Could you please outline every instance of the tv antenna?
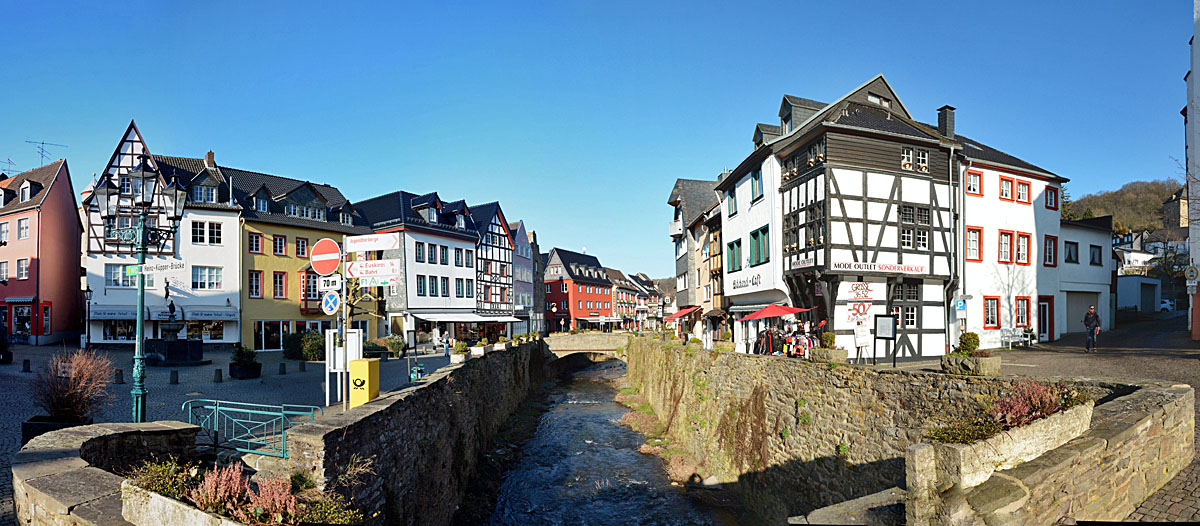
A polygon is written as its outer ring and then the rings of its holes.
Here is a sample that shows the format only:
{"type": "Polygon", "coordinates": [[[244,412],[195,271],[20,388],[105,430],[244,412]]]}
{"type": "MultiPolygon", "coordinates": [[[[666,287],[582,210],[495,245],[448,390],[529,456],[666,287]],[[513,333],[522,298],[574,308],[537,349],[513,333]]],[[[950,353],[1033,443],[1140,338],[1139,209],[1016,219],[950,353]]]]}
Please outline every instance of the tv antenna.
{"type": "Polygon", "coordinates": [[[62,147],[66,148],[68,145],[59,144],[42,141],[37,141],[27,140],[24,142],[37,145],[36,149],[40,157],[40,166],[44,166],[46,157],[54,157],[46,148],[46,146],[62,147]]]}
{"type": "Polygon", "coordinates": [[[11,175],[17,174],[16,165],[10,158],[6,158],[6,160],[0,162],[0,172],[7,173],[11,175]]]}

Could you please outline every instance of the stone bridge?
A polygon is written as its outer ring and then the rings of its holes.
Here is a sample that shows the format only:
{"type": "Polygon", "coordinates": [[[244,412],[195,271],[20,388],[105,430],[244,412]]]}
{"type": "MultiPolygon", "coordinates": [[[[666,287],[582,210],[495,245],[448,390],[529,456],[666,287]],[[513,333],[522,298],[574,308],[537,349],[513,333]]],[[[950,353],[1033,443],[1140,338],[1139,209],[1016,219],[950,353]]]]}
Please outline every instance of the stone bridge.
{"type": "Polygon", "coordinates": [[[582,333],[580,334],[558,334],[544,339],[549,349],[556,357],[561,358],[574,354],[583,353],[605,355],[613,358],[622,359],[622,352],[628,344],[630,335],[626,333],[582,333]]]}

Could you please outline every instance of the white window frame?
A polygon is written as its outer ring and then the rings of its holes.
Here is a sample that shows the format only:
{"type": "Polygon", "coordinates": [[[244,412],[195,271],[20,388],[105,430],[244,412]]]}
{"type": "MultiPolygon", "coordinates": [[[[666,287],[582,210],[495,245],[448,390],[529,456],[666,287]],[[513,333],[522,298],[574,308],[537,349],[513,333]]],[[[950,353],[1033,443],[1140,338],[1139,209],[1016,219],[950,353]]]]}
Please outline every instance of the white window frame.
{"type": "Polygon", "coordinates": [[[976,173],[967,173],[966,180],[966,192],[970,194],[980,194],[981,180],[980,174],[976,173]]]}

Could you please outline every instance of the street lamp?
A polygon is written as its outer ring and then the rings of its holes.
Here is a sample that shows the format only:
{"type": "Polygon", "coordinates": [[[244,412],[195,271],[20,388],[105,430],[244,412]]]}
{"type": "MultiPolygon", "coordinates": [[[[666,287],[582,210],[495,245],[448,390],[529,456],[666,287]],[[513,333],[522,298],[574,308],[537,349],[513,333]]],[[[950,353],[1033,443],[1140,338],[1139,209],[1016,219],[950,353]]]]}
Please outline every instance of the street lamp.
{"type": "MultiPolygon", "coordinates": [[[[132,405],[132,422],[137,423],[146,422],[145,358],[144,349],[145,276],[142,270],[145,260],[148,246],[164,244],[175,236],[187,197],[187,189],[178,177],[160,190],[161,174],[153,167],[148,156],[142,153],[139,157],[139,164],[127,174],[130,184],[129,211],[137,216],[137,226],[113,229],[111,233],[118,243],[133,244],[138,266],[137,277],[138,287],[136,317],[136,335],[133,374],[132,405]],[[170,228],[147,227],[147,217],[152,213],[159,214],[154,199],[161,194],[163,208],[171,224],[170,228]]],[[[121,188],[114,182],[112,176],[106,174],[97,184],[95,191],[102,219],[117,217],[120,211],[121,188]]]]}
{"type": "Polygon", "coordinates": [[[90,326],[90,307],[94,293],[89,284],[84,291],[86,303],[85,333],[87,349],[91,349],[90,326]]]}

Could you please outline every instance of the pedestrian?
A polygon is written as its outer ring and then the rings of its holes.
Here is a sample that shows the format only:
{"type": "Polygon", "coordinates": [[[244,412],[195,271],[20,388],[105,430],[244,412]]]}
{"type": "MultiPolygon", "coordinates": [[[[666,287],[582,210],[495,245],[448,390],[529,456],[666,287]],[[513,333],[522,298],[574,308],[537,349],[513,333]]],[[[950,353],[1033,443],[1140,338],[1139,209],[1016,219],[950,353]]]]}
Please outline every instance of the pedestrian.
{"type": "Polygon", "coordinates": [[[1085,352],[1098,352],[1097,345],[1097,339],[1100,329],[1101,321],[1093,304],[1085,315],[1083,321],[1086,331],[1085,352]]]}

